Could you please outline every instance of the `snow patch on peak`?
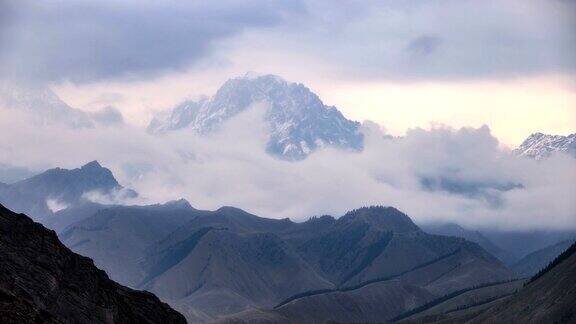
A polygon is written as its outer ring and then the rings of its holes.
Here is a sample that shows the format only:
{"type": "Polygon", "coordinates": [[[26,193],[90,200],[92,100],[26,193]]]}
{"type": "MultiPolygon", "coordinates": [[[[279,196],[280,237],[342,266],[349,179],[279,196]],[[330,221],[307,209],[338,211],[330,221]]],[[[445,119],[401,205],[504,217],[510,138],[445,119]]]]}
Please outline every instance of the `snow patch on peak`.
{"type": "Polygon", "coordinates": [[[576,158],[576,133],[567,136],[543,134],[538,132],[531,135],[516,149],[514,151],[515,154],[539,160],[549,157],[552,154],[556,152],[561,152],[570,154],[576,158]]]}
{"type": "Polygon", "coordinates": [[[359,130],[360,123],[346,119],[335,107],[325,106],[317,95],[302,84],[289,82],[275,75],[258,75],[254,73],[248,73],[243,77],[234,78],[225,82],[212,98],[196,101],[185,101],[176,106],[168,116],[155,118],[148,127],[151,133],[160,133],[185,128],[203,134],[216,130],[227,120],[246,110],[254,104],[263,102],[267,104],[264,121],[271,133],[266,149],[269,153],[288,160],[299,160],[304,158],[316,149],[327,146],[332,146],[337,148],[358,150],[362,148],[363,137],[359,130]]]}

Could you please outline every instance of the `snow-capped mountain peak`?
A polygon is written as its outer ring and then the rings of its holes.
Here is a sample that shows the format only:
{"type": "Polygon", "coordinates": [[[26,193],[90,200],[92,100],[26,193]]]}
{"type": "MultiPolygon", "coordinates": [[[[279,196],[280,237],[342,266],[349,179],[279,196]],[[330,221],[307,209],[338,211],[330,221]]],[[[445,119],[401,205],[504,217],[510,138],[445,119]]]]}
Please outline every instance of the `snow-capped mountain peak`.
{"type": "Polygon", "coordinates": [[[524,156],[540,160],[545,158],[556,152],[562,152],[570,154],[576,158],[576,133],[567,136],[555,135],[549,135],[541,133],[534,133],[527,138],[518,148],[513,151],[520,156],[524,156]]]}
{"type": "Polygon", "coordinates": [[[265,121],[270,130],[270,137],[266,150],[270,153],[289,160],[300,160],[316,149],[327,146],[358,150],[362,148],[362,135],[359,131],[359,123],[347,119],[334,107],[327,106],[309,89],[302,84],[289,82],[275,75],[260,75],[248,74],[243,77],[230,79],[223,84],[214,96],[195,101],[187,100],[176,106],[169,115],[163,118],[155,118],[148,128],[153,134],[186,128],[202,134],[215,130],[226,120],[233,117],[258,102],[265,102],[269,105],[265,115],[265,121]]]}

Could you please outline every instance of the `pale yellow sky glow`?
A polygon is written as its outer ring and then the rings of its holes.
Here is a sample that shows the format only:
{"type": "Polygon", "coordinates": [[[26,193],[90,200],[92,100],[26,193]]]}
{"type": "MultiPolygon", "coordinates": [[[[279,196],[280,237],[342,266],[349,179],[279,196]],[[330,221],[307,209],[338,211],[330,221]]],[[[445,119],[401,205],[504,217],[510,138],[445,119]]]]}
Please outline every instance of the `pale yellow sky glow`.
{"type": "MultiPolygon", "coordinates": [[[[407,129],[417,127],[428,128],[436,124],[448,125],[456,128],[488,126],[504,146],[515,147],[533,132],[567,135],[576,131],[576,91],[570,79],[554,76],[494,81],[410,82],[371,82],[345,81],[327,82],[326,78],[313,79],[312,75],[305,75],[301,81],[291,76],[288,80],[305,83],[327,104],[337,106],[348,118],[360,121],[371,120],[378,123],[392,135],[403,135],[407,129]]],[[[91,110],[110,104],[120,109],[129,123],[145,126],[155,112],[168,109],[183,99],[204,94],[211,96],[227,77],[241,74],[227,74],[222,71],[207,78],[205,74],[188,73],[164,77],[156,80],[145,82],[89,85],[80,87],[68,84],[57,88],[57,92],[69,103],[82,109],[91,110]]]]}
{"type": "Polygon", "coordinates": [[[576,92],[570,88],[569,82],[560,78],[550,77],[541,77],[526,80],[430,83],[414,83],[404,84],[392,83],[352,84],[322,89],[321,96],[329,103],[336,103],[348,117],[358,120],[372,120],[380,124],[392,135],[401,135],[409,128],[418,127],[429,128],[431,124],[443,124],[458,128],[465,126],[479,127],[485,124],[491,128],[492,132],[504,145],[515,146],[532,133],[538,131],[553,134],[567,135],[574,132],[576,128],[576,92]]]}

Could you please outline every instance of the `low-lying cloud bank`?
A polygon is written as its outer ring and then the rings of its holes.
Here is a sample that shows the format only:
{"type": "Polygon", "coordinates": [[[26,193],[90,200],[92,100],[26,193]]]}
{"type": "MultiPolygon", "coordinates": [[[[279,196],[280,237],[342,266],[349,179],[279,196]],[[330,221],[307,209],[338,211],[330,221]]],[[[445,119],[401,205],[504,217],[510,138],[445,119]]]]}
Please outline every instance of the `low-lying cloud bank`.
{"type": "Polygon", "coordinates": [[[199,137],[185,130],[161,136],[149,135],[142,129],[129,126],[79,129],[68,129],[51,125],[39,126],[29,122],[26,116],[14,110],[0,110],[0,163],[35,169],[58,166],[72,168],[95,159],[111,169],[123,185],[133,188],[150,204],[185,197],[195,208],[214,209],[224,205],[236,206],[265,217],[304,220],[313,215],[330,214],[338,216],[353,208],[375,204],[394,206],[406,212],[418,222],[439,221],[452,221],[472,227],[494,227],[512,229],[576,229],[576,160],[565,155],[556,155],[541,162],[516,157],[500,146],[487,127],[454,129],[439,126],[430,130],[412,129],[403,138],[390,138],[375,124],[367,122],[363,125],[365,148],[362,153],[325,149],[312,154],[308,159],[295,163],[278,160],[265,153],[266,131],[261,121],[263,107],[255,107],[227,123],[223,129],[211,135],[199,137]]]}

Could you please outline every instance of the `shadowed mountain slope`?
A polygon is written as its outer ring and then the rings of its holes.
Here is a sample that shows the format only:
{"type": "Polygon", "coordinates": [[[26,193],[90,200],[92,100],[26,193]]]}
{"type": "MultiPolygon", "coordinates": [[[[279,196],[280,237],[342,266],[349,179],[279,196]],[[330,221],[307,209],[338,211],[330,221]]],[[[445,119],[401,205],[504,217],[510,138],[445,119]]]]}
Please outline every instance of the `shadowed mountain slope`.
{"type": "Polygon", "coordinates": [[[276,306],[274,310],[250,310],[221,319],[221,323],[246,323],[273,318],[292,323],[316,323],[337,322],[348,323],[353,322],[372,323],[388,321],[408,310],[423,305],[451,292],[487,283],[496,278],[508,278],[508,271],[504,268],[495,268],[484,256],[486,252],[473,243],[466,243],[470,246],[464,246],[453,252],[417,266],[398,274],[368,281],[355,286],[307,292],[286,300],[276,306]]]}
{"type": "Polygon", "coordinates": [[[472,242],[479,244],[480,246],[506,264],[517,260],[511,253],[503,249],[494,243],[478,231],[466,229],[454,223],[442,223],[440,224],[428,224],[420,226],[428,233],[438,235],[460,237],[472,242]]]}
{"type": "Polygon", "coordinates": [[[268,308],[283,303],[275,312],[257,311],[263,316],[278,316],[305,322],[309,318],[319,320],[352,320],[356,321],[391,318],[412,307],[429,301],[448,292],[473,285],[509,279],[512,274],[500,262],[477,245],[459,238],[430,235],[422,231],[404,214],[393,208],[369,207],[352,211],[337,219],[325,216],[302,223],[261,218],[236,209],[227,208],[201,214],[165,238],[147,249],[147,255],[141,265],[148,274],[141,287],[154,292],[169,302],[193,321],[207,321],[220,318],[238,312],[247,316],[256,317],[249,309],[268,308]],[[350,313],[344,305],[358,305],[361,310],[350,313]]]}
{"type": "Polygon", "coordinates": [[[238,234],[226,229],[205,228],[194,233],[187,239],[156,254],[150,255],[146,260],[145,268],[149,270],[150,280],[140,287],[154,292],[169,301],[192,320],[217,318],[217,316],[241,311],[248,307],[272,307],[279,301],[292,295],[306,290],[331,288],[332,284],[318,274],[287,244],[274,234],[268,233],[238,234]]]}
{"type": "Polygon", "coordinates": [[[548,247],[541,249],[530,254],[520,260],[511,267],[518,275],[524,277],[528,277],[534,275],[539,271],[543,269],[558,256],[568,248],[570,247],[574,240],[566,240],[568,241],[563,241],[548,247]]]}
{"type": "Polygon", "coordinates": [[[576,323],[576,311],[573,304],[576,299],[576,244],[572,244],[572,246],[557,258],[550,267],[532,279],[532,282],[528,283],[525,288],[504,302],[488,309],[470,320],[471,323],[504,322],[517,323],[576,323]]]}
{"type": "Polygon", "coordinates": [[[536,275],[531,278],[527,283],[514,294],[485,303],[473,304],[456,311],[430,316],[423,316],[407,320],[406,322],[421,323],[576,323],[576,312],[574,308],[574,300],[576,300],[576,244],[572,244],[569,248],[536,275]]]}
{"type": "Polygon", "coordinates": [[[105,272],[96,268],[91,260],[73,253],[60,242],[55,233],[34,222],[25,215],[13,213],[0,205],[0,317],[3,323],[28,323],[32,322],[57,323],[185,323],[184,317],[149,293],[136,291],[122,286],[109,279],[105,272]]]}
{"type": "Polygon", "coordinates": [[[485,284],[470,288],[455,291],[441,297],[421,306],[404,313],[393,319],[393,321],[400,321],[404,323],[419,323],[432,322],[438,319],[471,309],[477,309],[483,307],[489,307],[493,301],[500,301],[510,296],[521,289],[526,280],[521,279],[509,281],[485,284]]]}
{"type": "Polygon", "coordinates": [[[70,226],[60,234],[61,240],[76,253],[89,256],[94,260],[97,266],[108,272],[113,279],[131,287],[134,287],[141,282],[146,274],[140,269],[139,263],[144,256],[145,249],[195,217],[197,212],[184,200],[170,202],[162,205],[138,206],[112,206],[102,209],[97,209],[94,215],[70,226]]]}

